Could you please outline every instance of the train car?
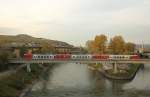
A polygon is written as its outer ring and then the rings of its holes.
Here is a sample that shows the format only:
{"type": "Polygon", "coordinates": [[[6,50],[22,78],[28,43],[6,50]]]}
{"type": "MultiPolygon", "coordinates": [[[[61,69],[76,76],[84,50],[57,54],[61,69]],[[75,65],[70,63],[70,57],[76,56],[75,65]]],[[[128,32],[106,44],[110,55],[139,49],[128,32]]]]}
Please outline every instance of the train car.
{"type": "Polygon", "coordinates": [[[59,60],[66,60],[71,58],[71,54],[55,54],[54,57],[54,59],[59,60]]]}
{"type": "Polygon", "coordinates": [[[80,54],[73,54],[71,57],[72,60],[91,60],[92,59],[92,55],[88,54],[84,55],[80,54]]]}
{"type": "Polygon", "coordinates": [[[53,60],[54,59],[54,55],[50,54],[33,54],[32,59],[36,60],[39,59],[39,60],[42,59],[48,59],[53,60]]]}
{"type": "Polygon", "coordinates": [[[138,55],[132,55],[131,54],[130,59],[140,59],[140,56],[138,55]]]}
{"type": "Polygon", "coordinates": [[[126,60],[130,59],[130,55],[109,55],[109,59],[112,60],[126,60]]]}
{"type": "Polygon", "coordinates": [[[109,55],[96,54],[94,54],[93,56],[92,54],[92,59],[97,60],[108,60],[109,59],[109,55]]]}
{"type": "Polygon", "coordinates": [[[32,60],[32,53],[25,53],[23,57],[23,59],[29,61],[27,60],[32,60]]]}
{"type": "Polygon", "coordinates": [[[109,55],[109,59],[112,60],[124,60],[135,59],[139,59],[141,58],[137,55],[109,55]]]}

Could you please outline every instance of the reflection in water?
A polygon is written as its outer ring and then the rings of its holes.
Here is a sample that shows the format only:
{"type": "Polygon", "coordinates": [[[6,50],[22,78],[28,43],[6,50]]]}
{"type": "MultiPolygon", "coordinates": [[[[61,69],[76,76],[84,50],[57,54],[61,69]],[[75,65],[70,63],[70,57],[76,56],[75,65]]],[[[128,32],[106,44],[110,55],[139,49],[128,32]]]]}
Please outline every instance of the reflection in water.
{"type": "Polygon", "coordinates": [[[133,80],[133,81],[129,83],[124,86],[124,89],[129,89],[144,90],[150,90],[150,65],[145,65],[144,69],[140,69],[136,76],[133,80]]]}
{"type": "Polygon", "coordinates": [[[135,78],[131,81],[130,82],[124,81],[109,80],[105,78],[98,72],[89,70],[85,64],[79,64],[70,63],[66,64],[61,64],[54,68],[49,72],[48,80],[47,81],[42,79],[40,79],[42,80],[34,85],[30,94],[29,97],[150,97],[150,66],[146,64],[144,69],[139,71],[135,78]]]}
{"type": "Polygon", "coordinates": [[[52,76],[49,77],[50,79],[49,83],[48,81],[49,85],[48,83],[49,86],[47,87],[80,87],[82,84],[82,88],[84,85],[84,87],[88,86],[90,82],[89,81],[88,75],[88,71],[85,67],[85,65],[81,65],[77,64],[76,65],[69,63],[71,64],[66,64],[62,65],[64,64],[61,65],[57,68],[53,70],[53,72],[52,76]],[[81,68],[83,69],[80,69],[81,68]]]}

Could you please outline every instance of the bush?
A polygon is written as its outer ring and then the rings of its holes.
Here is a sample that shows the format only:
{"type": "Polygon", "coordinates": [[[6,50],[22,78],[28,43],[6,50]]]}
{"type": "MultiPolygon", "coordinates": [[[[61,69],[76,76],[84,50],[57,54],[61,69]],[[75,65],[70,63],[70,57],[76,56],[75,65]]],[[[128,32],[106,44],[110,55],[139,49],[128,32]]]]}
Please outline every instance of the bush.
{"type": "Polygon", "coordinates": [[[42,71],[42,67],[41,69],[37,64],[31,64],[31,72],[27,72],[26,69],[26,67],[23,68],[19,70],[14,74],[13,74],[10,76],[0,80],[0,97],[16,97],[20,94],[21,90],[25,88],[27,84],[31,84],[31,82],[37,78],[38,78],[42,71]]]}
{"type": "Polygon", "coordinates": [[[4,52],[3,52],[1,53],[0,54],[0,71],[7,69],[8,67],[7,62],[8,64],[8,55],[9,57],[8,53],[4,52]]]}

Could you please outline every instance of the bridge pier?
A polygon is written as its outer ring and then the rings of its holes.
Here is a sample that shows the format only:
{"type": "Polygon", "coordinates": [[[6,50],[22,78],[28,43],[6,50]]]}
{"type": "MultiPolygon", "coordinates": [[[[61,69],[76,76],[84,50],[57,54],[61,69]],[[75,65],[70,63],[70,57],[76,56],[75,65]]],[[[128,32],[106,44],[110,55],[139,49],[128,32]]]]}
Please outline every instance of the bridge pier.
{"type": "Polygon", "coordinates": [[[118,73],[118,66],[116,65],[119,65],[115,62],[114,64],[113,62],[113,73],[116,73],[114,74],[118,73]]]}
{"type": "Polygon", "coordinates": [[[27,72],[31,72],[31,68],[29,63],[25,65],[27,66],[27,72]]]}

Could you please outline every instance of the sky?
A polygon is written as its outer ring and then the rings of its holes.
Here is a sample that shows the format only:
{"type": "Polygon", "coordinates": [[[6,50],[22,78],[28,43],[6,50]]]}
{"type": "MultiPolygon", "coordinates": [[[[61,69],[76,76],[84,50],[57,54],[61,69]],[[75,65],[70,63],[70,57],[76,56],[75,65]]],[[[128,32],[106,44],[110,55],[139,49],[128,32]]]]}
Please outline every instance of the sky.
{"type": "Polygon", "coordinates": [[[74,45],[79,46],[81,45],[84,46],[87,40],[92,40],[97,35],[104,34],[111,38],[116,35],[122,35],[126,41],[137,43],[142,43],[149,44],[150,42],[150,0],[0,0],[0,35],[9,35],[26,34],[31,35],[35,37],[39,37],[67,42],[74,45]]]}

